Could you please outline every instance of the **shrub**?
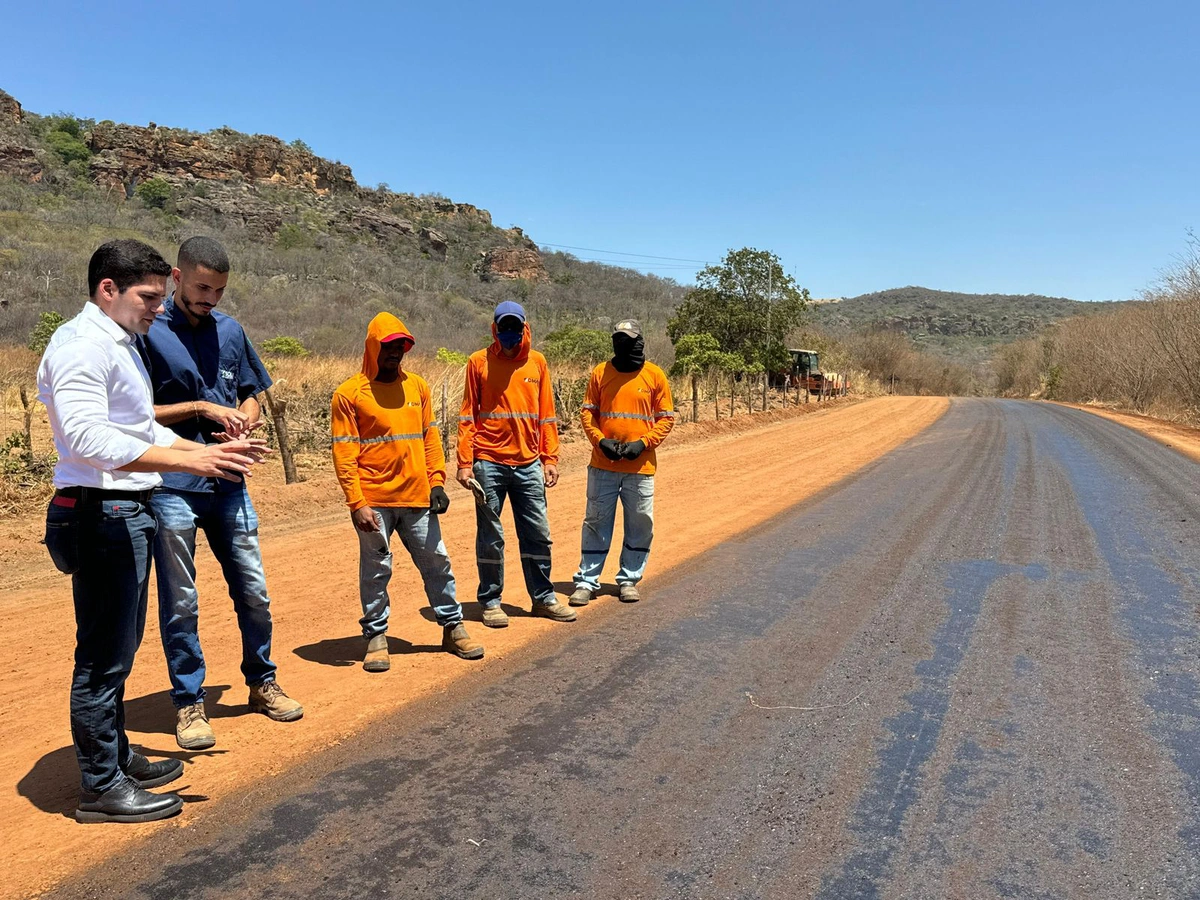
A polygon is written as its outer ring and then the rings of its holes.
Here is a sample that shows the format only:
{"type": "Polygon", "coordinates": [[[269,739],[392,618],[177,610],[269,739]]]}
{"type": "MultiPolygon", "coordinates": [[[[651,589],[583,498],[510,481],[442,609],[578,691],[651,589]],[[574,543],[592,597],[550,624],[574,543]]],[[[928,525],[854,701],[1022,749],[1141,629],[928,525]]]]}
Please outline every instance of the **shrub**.
{"type": "Polygon", "coordinates": [[[313,247],[313,240],[311,235],[301,227],[292,223],[287,223],[280,227],[276,233],[275,242],[277,247],[284,250],[295,249],[305,249],[313,247]]]}
{"type": "Polygon", "coordinates": [[[302,357],[307,356],[309,352],[298,338],[287,336],[279,336],[262,342],[260,348],[263,353],[274,356],[287,357],[302,357]]]}
{"type": "Polygon", "coordinates": [[[164,179],[155,177],[142,182],[135,188],[135,194],[147,207],[163,209],[172,196],[172,185],[164,179]]]}
{"type": "Polygon", "coordinates": [[[450,350],[444,347],[439,347],[436,353],[436,360],[440,363],[457,367],[465,366],[469,361],[469,355],[456,351],[450,350]]]}
{"type": "Polygon", "coordinates": [[[44,352],[51,338],[55,332],[66,320],[62,315],[54,311],[45,311],[40,314],[38,322],[31,331],[27,345],[29,349],[40,355],[44,352]]]}
{"type": "Polygon", "coordinates": [[[91,156],[91,151],[79,137],[61,130],[56,130],[48,133],[45,138],[47,145],[67,164],[76,161],[86,162],[91,156]]]}
{"type": "Polygon", "coordinates": [[[548,334],[545,339],[543,349],[548,359],[555,362],[594,365],[612,356],[612,346],[610,337],[603,332],[574,325],[569,325],[548,334]]]}

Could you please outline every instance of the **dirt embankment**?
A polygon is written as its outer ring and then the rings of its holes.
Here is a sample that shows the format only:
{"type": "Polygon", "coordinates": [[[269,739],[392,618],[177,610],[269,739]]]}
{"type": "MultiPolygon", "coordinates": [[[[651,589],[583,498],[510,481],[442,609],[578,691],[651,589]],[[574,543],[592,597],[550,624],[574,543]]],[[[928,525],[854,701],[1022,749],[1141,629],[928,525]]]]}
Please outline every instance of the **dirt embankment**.
{"type": "MultiPolygon", "coordinates": [[[[288,487],[260,478],[253,487],[262,522],[262,545],[275,623],[274,649],[281,686],[305,704],[306,716],[298,723],[280,724],[246,713],[236,624],[217,568],[202,545],[198,550],[203,636],[208,668],[208,707],[219,742],[211,751],[181,753],[173,740],[174,719],[154,615],[125,694],[130,737],[150,755],[173,755],[188,762],[186,775],[173,785],[189,801],[182,815],[162,824],[84,828],[72,820],[79,776],[68,734],[67,687],[72,664],[73,624],[69,582],[52,571],[37,543],[40,521],[4,533],[6,585],[0,596],[0,621],[5,663],[0,672],[0,759],[9,778],[0,795],[8,864],[0,896],[28,897],[134,841],[169,840],[176,829],[199,827],[237,797],[241,786],[283,774],[292,765],[430,692],[451,690],[460,677],[476,677],[550,628],[586,628],[608,615],[637,615],[638,606],[613,609],[613,598],[602,597],[569,626],[530,618],[515,551],[508,554],[506,607],[514,621],[504,632],[478,625],[474,555],[474,518],[466,493],[452,486],[452,505],[442,524],[472,634],[482,639],[488,655],[480,664],[455,660],[439,650],[440,630],[428,616],[416,572],[400,550],[392,585],[391,672],[368,676],[358,664],[364,645],[358,633],[357,540],[329,476],[322,467],[305,484],[288,487]]],[[[949,404],[945,399],[888,397],[807,414],[781,411],[751,420],[683,428],[662,447],[656,491],[656,537],[644,602],[653,603],[654,575],[680,565],[846,477],[908,440],[940,417],[949,404]]],[[[550,519],[557,546],[553,573],[564,593],[578,560],[579,530],[585,499],[586,447],[576,445],[563,457],[561,483],[551,492],[550,519]]],[[[615,553],[604,571],[609,580],[616,567],[615,553]]]]}

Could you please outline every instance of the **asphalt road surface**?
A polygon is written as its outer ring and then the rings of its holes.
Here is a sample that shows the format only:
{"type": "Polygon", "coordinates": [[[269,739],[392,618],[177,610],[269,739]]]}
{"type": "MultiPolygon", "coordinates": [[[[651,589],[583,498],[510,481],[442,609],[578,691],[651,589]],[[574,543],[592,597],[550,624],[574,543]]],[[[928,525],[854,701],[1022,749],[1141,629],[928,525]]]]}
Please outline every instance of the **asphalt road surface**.
{"type": "MultiPolygon", "coordinates": [[[[682,569],[653,580],[638,606],[601,598],[604,611],[464,680],[284,775],[271,777],[221,812],[101,866],[62,893],[132,897],[522,897],[1115,898],[1200,896],[1200,549],[1200,466],[1117,424],[1076,410],[1015,401],[960,400],[929,430],[850,479],[682,569]]],[[[731,466],[752,465],[752,447],[741,447],[731,466]]],[[[572,553],[572,537],[561,535],[558,552],[572,553]]]]}

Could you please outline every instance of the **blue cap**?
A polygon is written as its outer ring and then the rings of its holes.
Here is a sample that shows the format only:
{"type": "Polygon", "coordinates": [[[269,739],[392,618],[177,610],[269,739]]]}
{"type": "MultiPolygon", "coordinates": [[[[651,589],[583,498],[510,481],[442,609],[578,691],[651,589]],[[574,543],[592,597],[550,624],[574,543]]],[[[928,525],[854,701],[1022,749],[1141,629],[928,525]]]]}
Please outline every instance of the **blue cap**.
{"type": "Polygon", "coordinates": [[[510,300],[502,302],[496,307],[494,315],[494,321],[498,322],[503,318],[509,316],[516,316],[523,324],[526,320],[526,315],[524,309],[519,303],[510,300]]]}

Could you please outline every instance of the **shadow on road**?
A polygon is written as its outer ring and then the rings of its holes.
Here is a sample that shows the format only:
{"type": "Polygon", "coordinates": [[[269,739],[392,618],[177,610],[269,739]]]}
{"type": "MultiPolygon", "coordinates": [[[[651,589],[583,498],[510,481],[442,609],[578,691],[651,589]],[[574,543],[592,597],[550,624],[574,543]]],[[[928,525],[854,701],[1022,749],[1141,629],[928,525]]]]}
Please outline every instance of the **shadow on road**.
{"type": "MultiPolygon", "coordinates": [[[[126,726],[128,730],[152,734],[174,735],[176,722],[175,709],[168,689],[125,701],[126,726]]],[[[246,703],[235,705],[222,705],[221,698],[232,689],[230,685],[205,686],[205,709],[210,719],[227,718],[249,713],[246,703]]]]}
{"type": "MultiPolygon", "coordinates": [[[[74,747],[67,745],[43,755],[17,784],[17,792],[39,810],[73,819],[79,796],[80,774],[74,747]]],[[[225,750],[184,751],[177,748],[162,750],[133,744],[133,749],[154,760],[166,757],[178,759],[186,764],[198,757],[224,754],[225,750]]],[[[156,790],[180,791],[188,787],[186,769],[180,780],[171,786],[156,790]]],[[[183,794],[186,802],[201,802],[207,800],[207,796],[198,794],[183,794]]]]}
{"type": "MultiPolygon", "coordinates": [[[[361,634],[349,637],[328,639],[294,648],[293,653],[304,660],[330,666],[343,667],[361,664],[365,651],[366,643],[361,634]]],[[[440,645],[419,645],[388,635],[387,642],[389,655],[408,654],[422,652],[443,652],[440,645]]]]}

